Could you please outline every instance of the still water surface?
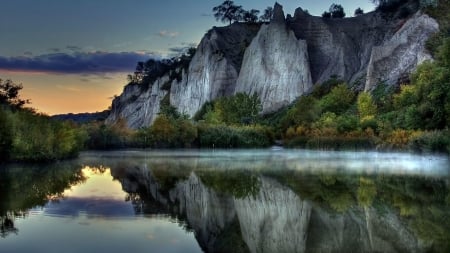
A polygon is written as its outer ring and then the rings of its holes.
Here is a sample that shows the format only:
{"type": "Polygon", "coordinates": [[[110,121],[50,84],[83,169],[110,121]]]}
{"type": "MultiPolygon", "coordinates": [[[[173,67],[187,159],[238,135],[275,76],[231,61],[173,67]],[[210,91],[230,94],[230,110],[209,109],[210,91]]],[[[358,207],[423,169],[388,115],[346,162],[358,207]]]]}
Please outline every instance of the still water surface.
{"type": "Polygon", "coordinates": [[[207,151],[132,151],[83,153],[79,159],[44,165],[8,165],[0,168],[0,252],[252,252],[450,252],[450,160],[444,156],[423,156],[399,153],[355,152],[331,152],[300,150],[253,150],[207,151]]]}

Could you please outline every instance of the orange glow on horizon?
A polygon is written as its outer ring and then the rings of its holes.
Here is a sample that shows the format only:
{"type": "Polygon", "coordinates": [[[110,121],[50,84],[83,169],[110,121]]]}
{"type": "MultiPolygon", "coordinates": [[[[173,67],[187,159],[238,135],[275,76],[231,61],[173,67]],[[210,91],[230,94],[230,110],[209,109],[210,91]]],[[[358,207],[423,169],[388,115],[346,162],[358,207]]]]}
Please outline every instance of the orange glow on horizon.
{"type": "Polygon", "coordinates": [[[87,76],[68,74],[55,74],[40,72],[14,72],[10,71],[6,72],[0,72],[0,79],[10,79],[16,83],[20,83],[24,86],[20,93],[21,99],[29,99],[31,103],[28,107],[31,107],[42,113],[50,115],[72,113],[96,112],[105,110],[111,105],[112,97],[121,93],[126,82],[125,78],[127,73],[121,73],[109,74],[105,77],[91,75],[87,76]]]}

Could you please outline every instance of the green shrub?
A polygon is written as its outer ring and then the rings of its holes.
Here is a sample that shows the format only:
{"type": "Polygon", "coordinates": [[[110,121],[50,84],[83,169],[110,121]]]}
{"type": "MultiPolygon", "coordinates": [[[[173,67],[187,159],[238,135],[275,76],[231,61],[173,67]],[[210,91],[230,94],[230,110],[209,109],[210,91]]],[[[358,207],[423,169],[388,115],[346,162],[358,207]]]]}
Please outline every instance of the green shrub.
{"type": "Polygon", "coordinates": [[[342,114],[348,110],[354,101],[355,95],[347,86],[346,84],[341,84],[331,89],[331,92],[326,95],[320,99],[319,104],[323,112],[330,112],[338,114],[342,114]]]}
{"type": "Polygon", "coordinates": [[[199,126],[198,134],[198,139],[200,147],[205,148],[241,148],[264,147],[271,145],[272,141],[270,135],[269,130],[265,128],[257,126],[251,126],[241,127],[221,125],[205,125],[207,124],[199,126]]]}

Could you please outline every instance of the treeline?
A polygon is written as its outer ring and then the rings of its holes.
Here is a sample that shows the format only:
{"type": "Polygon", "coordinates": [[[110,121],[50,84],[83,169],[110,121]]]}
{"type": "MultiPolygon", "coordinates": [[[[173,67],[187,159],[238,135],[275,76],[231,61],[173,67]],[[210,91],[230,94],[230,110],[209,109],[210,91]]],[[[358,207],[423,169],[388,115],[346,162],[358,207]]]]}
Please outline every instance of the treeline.
{"type": "Polygon", "coordinates": [[[93,149],[108,149],[134,147],[143,148],[236,148],[265,147],[271,145],[273,141],[272,131],[269,126],[258,125],[259,112],[261,108],[261,104],[257,96],[240,93],[233,96],[220,98],[204,105],[197,115],[191,120],[189,116],[180,114],[170,103],[168,95],[161,102],[161,112],[151,126],[135,130],[128,129],[125,120],[120,120],[111,126],[100,122],[88,124],[83,126],[88,135],[87,147],[93,149]]]}
{"type": "Polygon", "coordinates": [[[4,81],[0,79],[0,161],[43,161],[63,159],[76,156],[80,150],[84,148],[84,143],[87,137],[86,133],[71,123],[53,120],[48,116],[37,113],[32,109],[22,107],[29,101],[20,99],[19,92],[23,87],[9,80],[4,81]]]}
{"type": "MultiPolygon", "coordinates": [[[[142,90],[146,90],[159,78],[167,74],[168,74],[170,80],[176,80],[180,81],[182,77],[182,70],[187,69],[192,58],[195,54],[196,48],[191,47],[186,49],[186,52],[178,56],[167,59],[158,60],[154,59],[150,59],[144,62],[138,62],[135,69],[134,73],[127,76],[128,81],[128,85],[139,85],[142,90]]],[[[163,89],[170,90],[170,86],[166,86],[168,87],[163,87],[163,89]]]]}

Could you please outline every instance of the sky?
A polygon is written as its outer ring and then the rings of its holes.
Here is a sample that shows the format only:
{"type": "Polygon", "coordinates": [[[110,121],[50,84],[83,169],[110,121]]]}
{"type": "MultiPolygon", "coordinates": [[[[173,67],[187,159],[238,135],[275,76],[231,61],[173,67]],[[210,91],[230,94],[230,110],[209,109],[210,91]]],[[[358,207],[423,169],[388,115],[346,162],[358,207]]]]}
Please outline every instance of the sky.
{"type": "MultiPolygon", "coordinates": [[[[222,3],[222,0],[77,0],[1,0],[0,31],[0,79],[10,79],[23,85],[22,98],[31,100],[30,106],[46,114],[76,113],[101,111],[108,108],[114,95],[120,95],[126,83],[126,76],[134,70],[137,62],[153,58],[169,57],[180,53],[186,48],[198,45],[203,35],[213,26],[221,26],[226,25],[215,20],[212,14],[212,8],[222,3]]],[[[352,16],[355,9],[360,7],[367,12],[375,8],[369,0],[330,0],[277,0],[284,8],[285,14],[293,14],[297,6],[306,9],[313,15],[321,15],[332,3],[341,4],[348,16],[352,16]]],[[[273,6],[274,0],[234,0],[235,4],[240,5],[245,9],[257,9],[262,11],[268,6],[273,6]]]]}

